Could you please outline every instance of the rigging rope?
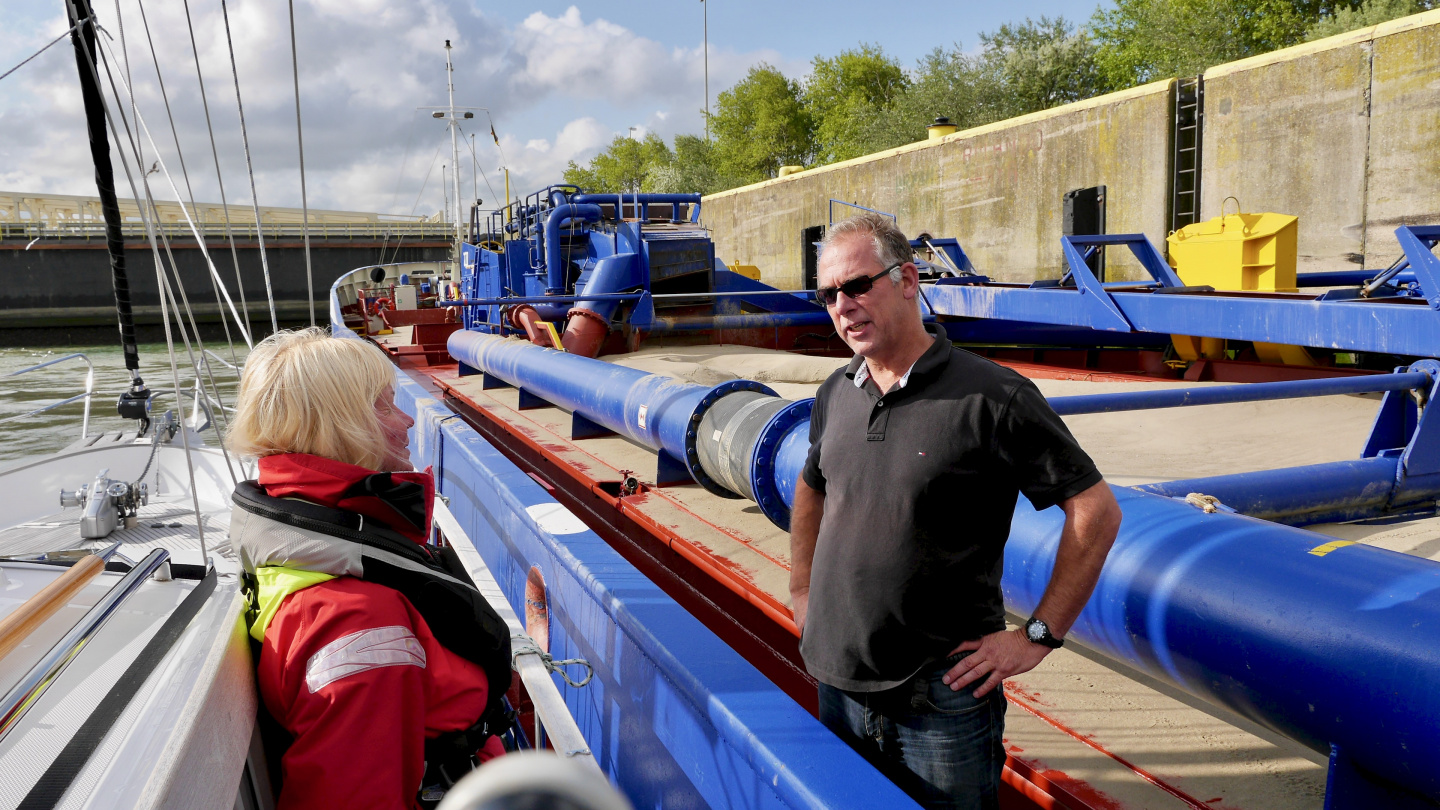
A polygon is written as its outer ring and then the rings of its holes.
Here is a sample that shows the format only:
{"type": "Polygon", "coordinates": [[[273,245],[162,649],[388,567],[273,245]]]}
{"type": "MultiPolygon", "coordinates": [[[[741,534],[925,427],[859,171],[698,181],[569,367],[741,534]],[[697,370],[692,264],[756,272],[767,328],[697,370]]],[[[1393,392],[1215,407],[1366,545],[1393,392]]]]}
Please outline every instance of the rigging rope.
{"type": "Polygon", "coordinates": [[[260,253],[270,317],[273,331],[279,332],[277,315],[269,266],[264,241],[263,229],[257,195],[247,129],[244,116],[240,87],[226,0],[220,1],[227,45],[234,83],[244,152],[256,225],[257,242],[260,253]]]}
{"type": "MultiPolygon", "coordinates": [[[[174,385],[177,392],[180,388],[173,339],[171,332],[164,291],[162,263],[155,236],[154,223],[144,206],[139,208],[153,255],[157,279],[157,287],[161,293],[162,315],[174,385]]],[[[204,536],[203,520],[195,484],[193,458],[188,439],[188,431],[180,430],[188,469],[190,487],[203,559],[208,560],[208,551],[204,536]]],[[[100,85],[96,59],[103,61],[111,89],[116,98],[117,107],[121,106],[109,60],[103,58],[103,51],[98,51],[93,59],[87,51],[85,61],[98,90],[100,85]]],[[[141,198],[123,148],[115,150],[120,156],[123,169],[138,205],[141,198]]],[[[121,120],[125,125],[123,131],[138,160],[140,155],[137,142],[124,119],[123,109],[118,109],[121,120]]],[[[121,132],[102,96],[101,103],[106,118],[118,139],[121,132]]],[[[146,195],[143,199],[150,200],[148,181],[142,174],[146,195]]],[[[94,37],[103,45],[104,41],[94,37]]]]}
{"type": "Polygon", "coordinates": [[[315,301],[308,221],[308,206],[304,165],[303,128],[301,122],[300,91],[298,80],[298,55],[294,16],[294,1],[289,0],[289,13],[290,35],[292,50],[292,74],[294,86],[297,133],[299,152],[299,166],[302,208],[302,235],[303,235],[310,323],[313,328],[316,324],[315,301]]]}
{"type": "MultiPolygon", "coordinates": [[[[204,344],[201,338],[185,288],[179,274],[178,267],[171,249],[168,237],[161,228],[158,232],[164,247],[165,256],[169,259],[170,266],[176,285],[179,289],[195,340],[200,349],[200,361],[204,362],[206,373],[210,381],[210,386],[214,393],[214,400],[220,406],[222,418],[229,419],[224,412],[223,396],[208,361],[204,359],[204,344]]],[[[190,366],[196,378],[197,387],[203,393],[205,388],[201,377],[200,364],[185,332],[183,324],[180,320],[177,305],[176,321],[181,333],[190,362],[190,366]]],[[[146,204],[153,213],[153,220],[158,222],[159,218],[158,208],[154,208],[154,202],[147,175],[144,179],[144,186],[146,193],[146,204]]],[[[207,262],[210,264],[213,279],[223,290],[223,284],[204,250],[203,241],[195,228],[193,221],[190,221],[191,228],[201,246],[207,262]]],[[[158,156],[160,152],[142,118],[137,118],[136,124],[143,132],[158,156]]],[[[227,449],[222,442],[221,450],[226,462],[227,470],[232,480],[232,484],[237,483],[234,472],[227,449]]],[[[173,179],[162,159],[157,159],[157,163],[162,170],[173,191],[179,196],[178,190],[175,186],[173,179]]],[[[159,263],[159,253],[157,249],[155,257],[157,264],[157,277],[163,279],[162,267],[159,263]]],[[[138,140],[130,135],[127,121],[127,139],[131,142],[132,149],[138,147],[138,140]]],[[[117,103],[121,101],[118,90],[114,84],[113,77],[111,77],[111,91],[115,94],[117,103]]],[[[169,282],[167,278],[165,285],[169,292],[172,302],[174,299],[174,290],[169,288],[169,282]]],[[[126,90],[133,102],[134,96],[127,85],[126,90]]],[[[178,403],[180,396],[177,382],[176,398],[178,403]]],[[[238,318],[232,303],[231,308],[232,314],[238,318]]],[[[142,209],[142,215],[146,214],[146,209],[142,209]]],[[[250,337],[246,334],[247,344],[250,337]]],[[[109,72],[107,66],[107,77],[109,72]]],[[[138,107],[136,113],[138,117],[138,107]]],[[[128,163],[126,169],[128,173],[128,163]]],[[[182,213],[184,208],[182,203],[182,213]]],[[[228,290],[226,296],[228,300],[228,290]]],[[[139,199],[137,195],[137,204],[139,199]]]]}
{"type": "MultiPolygon", "coordinates": [[[[194,33],[193,24],[187,0],[182,0],[184,7],[192,50],[212,155],[215,167],[226,237],[232,258],[246,331],[253,329],[248,309],[248,304],[238,258],[238,252],[232,228],[229,212],[213,129],[194,33]]],[[[232,363],[239,366],[238,359],[234,356],[232,346],[232,363]]]]}
{"type": "MultiPolygon", "coordinates": [[[[121,47],[125,77],[127,84],[131,81],[131,72],[122,14],[119,0],[114,0],[117,30],[121,47]]],[[[143,152],[137,147],[136,161],[138,170],[144,171],[143,152]]],[[[131,97],[131,106],[132,118],[136,117],[135,99],[131,97]]],[[[117,94],[117,103],[121,102],[117,94]]]]}
{"type": "MultiPolygon", "coordinates": [[[[486,172],[480,171],[479,173],[481,178],[486,184],[489,191],[492,195],[492,199],[499,199],[499,195],[495,191],[489,180],[486,172]]],[[[476,152],[472,134],[472,139],[469,145],[472,156],[473,165],[478,169],[478,158],[476,152]]],[[[463,133],[463,129],[460,131],[463,133]]]]}
{"type": "MultiPolygon", "coordinates": [[[[408,156],[413,144],[413,137],[416,130],[416,125],[418,118],[412,110],[411,124],[407,134],[407,138],[400,168],[395,186],[392,192],[392,199],[389,207],[393,211],[404,175],[405,168],[408,163],[408,156]]],[[[379,264],[385,264],[385,258],[390,232],[386,229],[379,254],[379,264]]]]}
{"type": "MultiPolygon", "coordinates": [[[[147,42],[150,50],[160,92],[166,112],[191,209],[198,212],[183,153],[160,67],[156,51],[142,0],[136,0],[147,42]]],[[[231,357],[235,357],[234,347],[228,321],[224,316],[224,310],[218,283],[212,283],[217,307],[231,357]]],[[[168,237],[165,242],[167,255],[170,251],[168,237]]],[[[214,278],[218,282],[218,272],[214,278]]],[[[176,278],[178,284],[179,278],[177,271],[176,278]]],[[[157,221],[159,217],[157,209],[156,214],[157,221]]],[[[172,269],[175,264],[172,257],[172,269]]],[[[196,331],[197,341],[200,337],[196,331]]]]}
{"type": "MultiPolygon", "coordinates": [[[[165,296],[167,291],[173,306],[174,294],[169,281],[164,274],[159,250],[155,243],[156,230],[153,224],[159,220],[158,209],[155,205],[147,174],[142,176],[142,184],[145,191],[144,206],[140,206],[140,213],[146,224],[147,234],[151,242],[157,272],[157,287],[161,288],[162,317],[166,317],[165,296]]],[[[176,284],[180,289],[194,334],[203,356],[204,349],[187,295],[179,276],[178,269],[168,239],[162,230],[158,230],[160,238],[164,245],[165,255],[169,258],[171,270],[174,275],[176,284]]],[[[199,367],[188,337],[180,320],[177,306],[175,318],[185,345],[191,368],[195,376],[198,388],[203,392],[203,384],[199,367]]],[[[135,107],[137,129],[142,130],[158,156],[159,150],[142,118],[138,117],[138,107],[135,107]]],[[[126,139],[139,158],[139,141],[130,131],[128,122],[124,122],[123,109],[121,115],[122,122],[126,125],[126,139]]],[[[220,449],[233,484],[237,483],[228,451],[222,441],[220,449]]],[[[165,320],[165,327],[172,368],[176,365],[174,354],[173,338],[170,332],[169,321],[165,320]]],[[[175,397],[183,419],[183,406],[178,378],[178,372],[174,372],[175,397]]],[[[107,62],[106,71],[112,92],[115,96],[118,105],[122,101],[107,62]]],[[[219,387],[211,373],[210,382],[215,395],[215,399],[220,405],[223,414],[224,405],[219,387]]],[[[179,196],[172,177],[164,165],[163,159],[156,159],[173,191],[179,196]]],[[[187,454],[187,463],[190,467],[192,491],[194,487],[193,472],[193,460],[189,457],[188,437],[182,437],[182,442],[185,446],[187,454]]],[[[122,164],[129,180],[133,193],[135,193],[134,181],[130,176],[129,166],[121,149],[122,164]]],[[[198,502],[198,495],[196,495],[195,503],[197,526],[202,520],[198,502]]],[[[218,274],[211,263],[211,270],[215,280],[219,282],[218,274]]],[[[113,51],[102,41],[102,47],[113,57],[113,51]]],[[[127,85],[126,90],[133,105],[135,98],[127,85]]],[[[204,549],[203,528],[200,528],[202,549],[204,549]]],[[[200,243],[203,251],[203,241],[197,233],[197,239],[200,243]]],[[[137,207],[142,199],[136,193],[137,207]]],[[[206,368],[208,373],[210,369],[207,361],[206,368]]],[[[209,262],[207,253],[205,261],[209,262]]],[[[194,226],[192,221],[191,226],[193,232],[194,226]]],[[[233,303],[231,308],[234,315],[233,303]]]]}
{"type": "Polygon", "coordinates": [[[594,677],[594,666],[584,658],[553,659],[551,655],[538,647],[530,636],[516,633],[511,636],[512,646],[512,670],[517,658],[524,655],[536,655],[547,670],[558,675],[572,688],[585,687],[594,677]],[[574,681],[563,667],[572,665],[584,667],[587,673],[579,682],[574,681]]]}
{"type": "MultiPolygon", "coordinates": [[[[228,289],[220,278],[217,270],[209,255],[205,240],[189,211],[182,203],[180,208],[201,252],[203,258],[214,282],[222,293],[238,325],[240,321],[240,316],[229,294],[228,289]]],[[[156,166],[161,170],[175,195],[177,199],[181,196],[153,138],[143,119],[135,108],[136,118],[136,129],[137,135],[142,132],[156,153],[156,166]]],[[[242,326],[241,333],[248,347],[253,348],[253,344],[249,331],[242,326]]],[[[130,87],[122,78],[121,83],[124,87],[133,107],[135,97],[130,87]]],[[[140,153],[140,145],[138,137],[131,139],[138,157],[140,153]]],[[[114,58],[113,52],[108,45],[102,42],[102,47],[114,58]]],[[[119,101],[119,91],[114,86],[112,77],[112,90],[119,101]]],[[[144,176],[146,189],[149,188],[147,172],[144,176]]]]}
{"type": "Polygon", "coordinates": [[[88,17],[81,20],[69,29],[58,36],[33,54],[2,74],[0,74],[0,81],[18,70],[25,65],[74,32],[89,21],[88,17]]]}

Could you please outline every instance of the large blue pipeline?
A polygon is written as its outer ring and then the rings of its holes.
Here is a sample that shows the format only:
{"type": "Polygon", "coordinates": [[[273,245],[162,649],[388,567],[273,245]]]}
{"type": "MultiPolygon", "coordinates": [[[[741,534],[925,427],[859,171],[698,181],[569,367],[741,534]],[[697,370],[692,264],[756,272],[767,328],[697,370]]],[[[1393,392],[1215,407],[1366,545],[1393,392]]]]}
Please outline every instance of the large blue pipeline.
{"type": "MultiPolygon", "coordinates": [[[[1071,639],[1112,659],[1279,732],[1331,757],[1329,808],[1401,807],[1411,793],[1440,798],[1440,617],[1440,563],[1329,538],[1223,509],[1208,513],[1182,498],[1112,486],[1124,514],[1120,535],[1071,639]]],[[[659,452],[682,463],[709,490],[756,499],[770,520],[785,528],[798,476],[808,451],[809,401],[788,403],[757,383],[739,380],[708,388],[494,336],[461,331],[450,336],[449,352],[458,360],[659,452]]],[[[1033,611],[1049,581],[1065,516],[1057,506],[1038,512],[1022,503],[1016,511],[1005,557],[1004,592],[1007,608],[1024,616],[1033,611]]],[[[1270,493],[1312,478],[1341,498],[1383,511],[1400,461],[1392,454],[1359,462],[1252,474],[1228,499],[1250,491],[1254,509],[1270,493]]],[[[1379,383],[1407,388],[1418,382],[1407,377],[1379,383]]]]}
{"type": "Polygon", "coordinates": [[[461,363],[524,390],[528,394],[569,411],[598,426],[660,453],[660,479],[671,478],[669,471],[681,469],[703,487],[722,496],[748,498],[756,502],[771,521],[787,528],[795,485],[807,454],[810,400],[794,402],[780,398],[770,388],[753,381],[731,381],[709,388],[543,347],[524,341],[462,330],[449,336],[449,353],[461,363]]]}
{"type": "MultiPolygon", "coordinates": [[[[1124,514],[1121,530],[1093,595],[1069,636],[1080,644],[1274,730],[1332,757],[1327,809],[1406,807],[1405,791],[1440,798],[1440,606],[1440,564],[1425,559],[1343,541],[1241,515],[1204,511],[1179,500],[1112,486],[1124,514]]],[[[1057,506],[1040,512],[1021,505],[1016,511],[1006,551],[1002,588],[1008,610],[1030,616],[1050,579],[1065,515],[1057,506]]]]}

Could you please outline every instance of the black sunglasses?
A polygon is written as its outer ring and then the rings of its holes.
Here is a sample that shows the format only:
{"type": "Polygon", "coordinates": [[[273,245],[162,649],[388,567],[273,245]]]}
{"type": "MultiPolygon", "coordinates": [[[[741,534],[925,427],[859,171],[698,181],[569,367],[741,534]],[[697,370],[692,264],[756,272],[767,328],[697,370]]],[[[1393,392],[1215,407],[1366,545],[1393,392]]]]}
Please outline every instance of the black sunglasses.
{"type": "Polygon", "coordinates": [[[827,307],[835,305],[838,300],[838,295],[841,291],[851,298],[855,298],[869,292],[877,280],[904,264],[900,263],[887,268],[871,276],[860,276],[834,287],[825,287],[817,288],[814,292],[814,296],[817,302],[827,307]]]}

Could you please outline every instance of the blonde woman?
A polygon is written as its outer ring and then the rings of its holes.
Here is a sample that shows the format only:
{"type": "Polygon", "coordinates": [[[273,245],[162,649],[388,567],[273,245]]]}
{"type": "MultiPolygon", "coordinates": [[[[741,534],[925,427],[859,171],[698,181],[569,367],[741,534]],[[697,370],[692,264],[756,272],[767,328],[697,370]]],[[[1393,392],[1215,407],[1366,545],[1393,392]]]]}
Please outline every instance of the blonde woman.
{"type": "Polygon", "coordinates": [[[236,486],[230,534],[246,573],[251,635],[261,643],[257,674],[265,707],[293,739],[283,756],[279,807],[413,808],[437,798],[473,765],[504,751],[496,735],[509,726],[500,700],[510,681],[508,632],[458,567],[451,551],[430,544],[434,481],[429,472],[415,472],[409,460],[408,431],[414,421],[394,404],[394,367],[372,345],[310,329],[277,333],[257,345],[247,360],[227,441],[236,454],[257,459],[257,479],[236,486]]]}

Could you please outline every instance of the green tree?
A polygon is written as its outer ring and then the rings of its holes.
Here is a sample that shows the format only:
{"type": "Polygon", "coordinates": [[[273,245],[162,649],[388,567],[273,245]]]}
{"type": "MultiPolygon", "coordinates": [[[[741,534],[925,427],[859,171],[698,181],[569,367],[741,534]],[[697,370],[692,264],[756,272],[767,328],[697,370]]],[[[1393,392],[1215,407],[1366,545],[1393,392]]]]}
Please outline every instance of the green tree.
{"type": "Polygon", "coordinates": [[[942,115],[963,129],[1087,98],[1108,89],[1094,62],[1095,45],[1085,32],[1062,18],[1042,18],[1037,22],[1027,19],[1023,24],[1005,25],[993,33],[983,34],[980,54],[966,54],[958,43],[949,50],[936,49],[920,59],[907,87],[888,105],[869,114],[859,128],[863,154],[901,145],[926,138],[926,127],[942,115]]]}
{"type": "Polygon", "coordinates": [[[1002,26],[993,33],[980,35],[983,46],[979,72],[987,88],[989,112],[999,118],[1021,115],[1092,97],[1107,90],[1095,60],[1097,47],[1088,33],[1062,18],[1041,17],[1037,23],[1027,18],[1023,24],[1002,26]]]}
{"type": "Polygon", "coordinates": [[[857,49],[847,50],[832,58],[814,57],[812,71],[804,83],[803,100],[813,122],[817,162],[823,164],[847,159],[865,154],[864,120],[876,111],[886,109],[909,86],[910,80],[899,62],[885,54],[880,47],[864,44],[857,49]]]}
{"type": "Polygon", "coordinates": [[[811,118],[802,101],[799,85],[768,64],[760,63],[750,69],[746,77],[729,89],[718,94],[710,119],[710,128],[714,138],[714,166],[719,175],[743,184],[775,177],[781,165],[805,165],[811,161],[814,151],[811,118]]]}
{"type": "Polygon", "coordinates": [[[1366,0],[1358,6],[1345,6],[1335,9],[1333,13],[1323,17],[1308,29],[1306,39],[1313,40],[1340,34],[1434,8],[1440,4],[1434,1],[1400,0],[1366,0]]]}
{"type": "Polygon", "coordinates": [[[674,140],[674,159],[668,164],[656,167],[650,174],[652,190],[660,192],[709,194],[743,184],[742,182],[723,177],[717,168],[713,144],[696,135],[677,135],[674,140]]]}
{"type": "Polygon", "coordinates": [[[652,191],[651,175],[656,168],[670,164],[674,157],[664,140],[654,133],[649,133],[641,141],[625,135],[617,135],[605,151],[593,158],[587,166],[581,167],[571,160],[564,173],[564,181],[594,192],[621,192],[652,191]]]}
{"type": "Polygon", "coordinates": [[[968,56],[958,44],[949,50],[937,48],[920,58],[907,87],[885,107],[861,111],[854,119],[855,141],[862,155],[925,139],[927,126],[939,117],[946,117],[961,129],[994,121],[993,102],[987,95],[979,60],[968,56]]]}
{"type": "Polygon", "coordinates": [[[1304,41],[1307,32],[1337,5],[1323,0],[1115,0],[1114,9],[1096,11],[1089,25],[1098,49],[1095,57],[1103,80],[1115,90],[1159,79],[1199,73],[1213,65],[1275,50],[1304,41]]]}

